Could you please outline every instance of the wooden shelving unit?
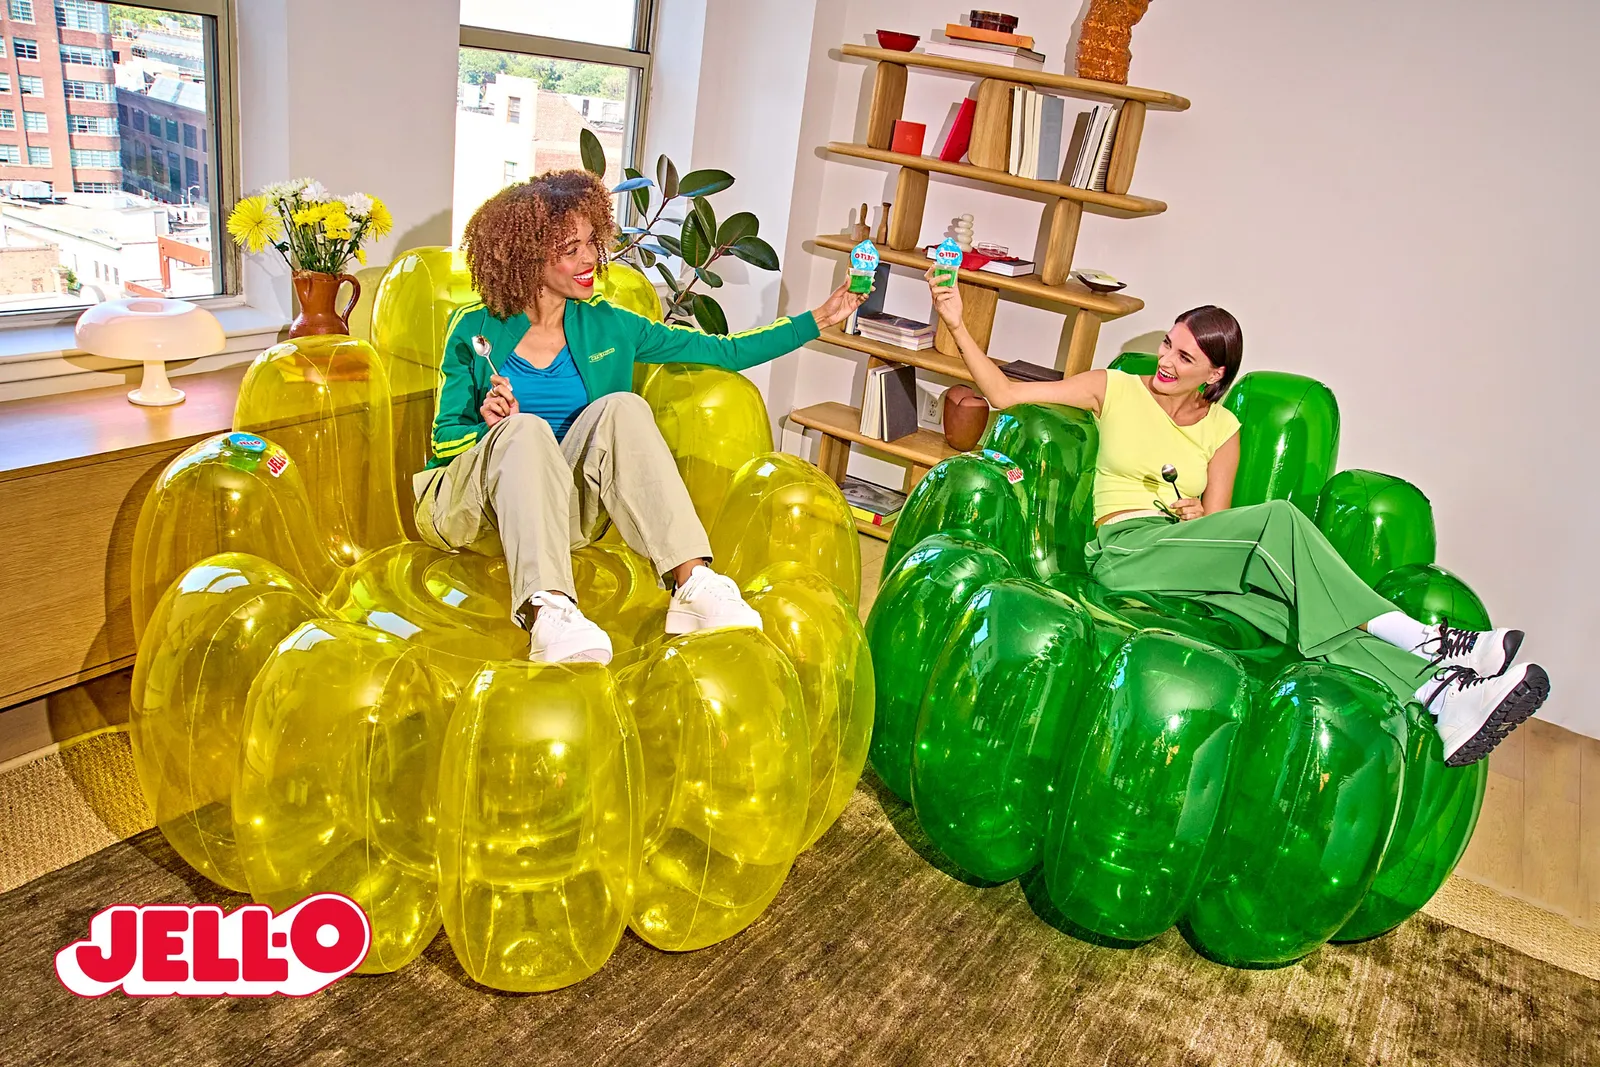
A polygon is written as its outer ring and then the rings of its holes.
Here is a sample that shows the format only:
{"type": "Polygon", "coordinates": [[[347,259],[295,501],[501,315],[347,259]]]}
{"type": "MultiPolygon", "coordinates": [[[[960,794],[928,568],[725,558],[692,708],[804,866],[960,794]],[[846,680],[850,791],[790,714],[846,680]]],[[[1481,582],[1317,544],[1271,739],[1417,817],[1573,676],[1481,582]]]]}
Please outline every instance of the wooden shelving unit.
{"type": "MultiPolygon", "coordinates": [[[[1037,274],[1017,277],[961,270],[958,278],[968,330],[987,350],[999,294],[1055,306],[1073,315],[1064,372],[1074,375],[1091,365],[1101,323],[1142,310],[1143,301],[1123,293],[1099,294],[1069,278],[1082,217],[1086,213],[1121,219],[1146,217],[1166,211],[1165,202],[1128,193],[1148,111],[1186,111],[1188,99],[1161,91],[950,58],[845,43],[839,55],[876,63],[865,143],[830,142],[826,149],[834,155],[900,167],[885,241],[878,249],[883,262],[920,273],[928,268],[922,233],[929,174],[942,174],[1047,198],[1045,243],[1036,255],[1037,274]],[[1117,104],[1120,111],[1105,192],[1008,174],[1012,89],[1030,87],[1117,104]],[[902,117],[909,69],[978,78],[972,140],[965,163],[890,151],[893,126],[902,117]]],[[[908,492],[930,468],[953,453],[940,434],[922,429],[895,441],[882,441],[859,434],[860,409],[834,402],[791,411],[792,422],[822,432],[819,466],[837,481],[842,480],[853,444],[908,461],[904,489],[908,492]]],[[[933,349],[914,351],[846,334],[836,326],[822,333],[823,342],[867,354],[870,366],[886,363],[906,364],[971,382],[951,334],[940,325],[933,349]]],[[[813,240],[815,251],[849,253],[856,242],[841,234],[823,234],[813,240]]],[[[884,529],[857,522],[862,532],[887,538],[884,529]]]]}

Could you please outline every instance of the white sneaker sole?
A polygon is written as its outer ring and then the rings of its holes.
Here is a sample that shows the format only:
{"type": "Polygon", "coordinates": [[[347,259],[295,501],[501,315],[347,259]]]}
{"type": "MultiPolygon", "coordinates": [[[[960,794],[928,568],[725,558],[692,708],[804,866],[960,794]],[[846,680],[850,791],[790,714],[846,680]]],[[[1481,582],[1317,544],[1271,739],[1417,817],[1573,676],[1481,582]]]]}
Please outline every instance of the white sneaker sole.
{"type": "Polygon", "coordinates": [[[761,617],[753,609],[746,615],[723,617],[707,617],[687,609],[670,607],[666,617],[665,632],[672,636],[723,628],[752,628],[759,631],[764,629],[761,617]]]}
{"type": "Polygon", "coordinates": [[[1467,766],[1484,758],[1515,729],[1537,712],[1548,697],[1550,685],[1547,673],[1538,664],[1529,664],[1521,681],[1506,693],[1486,715],[1483,722],[1461,743],[1445,753],[1444,764],[1453,767],[1467,766]]]}

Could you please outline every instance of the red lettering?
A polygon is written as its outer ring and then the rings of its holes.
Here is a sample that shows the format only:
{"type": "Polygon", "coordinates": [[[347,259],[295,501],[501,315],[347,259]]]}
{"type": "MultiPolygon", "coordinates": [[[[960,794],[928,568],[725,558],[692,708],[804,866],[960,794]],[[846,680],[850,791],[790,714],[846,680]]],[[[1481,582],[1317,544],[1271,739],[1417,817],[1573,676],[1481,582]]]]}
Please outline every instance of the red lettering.
{"type": "Polygon", "coordinates": [[[193,975],[196,982],[235,982],[239,976],[239,961],[220,957],[219,948],[220,912],[208,908],[195,911],[193,921],[192,948],[193,975]]]}
{"type": "Polygon", "coordinates": [[[180,909],[149,908],[144,911],[141,927],[142,947],[141,971],[144,981],[154,983],[174,983],[187,981],[189,973],[188,963],[181,958],[185,948],[183,939],[177,936],[188,928],[188,912],[180,909]]]}
{"type": "Polygon", "coordinates": [[[308,968],[326,974],[342,972],[359,963],[365,954],[366,926],[362,916],[354,905],[347,901],[332,897],[324,897],[312,901],[300,908],[293,921],[290,933],[292,948],[299,961],[308,968]],[[331,945],[322,945],[317,934],[324,927],[332,927],[337,937],[331,945]]]}
{"type": "Polygon", "coordinates": [[[85,976],[94,982],[114,985],[124,980],[131,971],[138,954],[138,913],[131,908],[116,908],[110,914],[110,945],[104,954],[94,944],[81,944],[75,948],[76,961],[85,976]]]}
{"type": "Polygon", "coordinates": [[[247,905],[240,909],[242,913],[242,971],[244,980],[254,982],[285,982],[288,977],[288,965],[285,959],[271,956],[268,947],[268,929],[270,910],[261,906],[247,905]]]}

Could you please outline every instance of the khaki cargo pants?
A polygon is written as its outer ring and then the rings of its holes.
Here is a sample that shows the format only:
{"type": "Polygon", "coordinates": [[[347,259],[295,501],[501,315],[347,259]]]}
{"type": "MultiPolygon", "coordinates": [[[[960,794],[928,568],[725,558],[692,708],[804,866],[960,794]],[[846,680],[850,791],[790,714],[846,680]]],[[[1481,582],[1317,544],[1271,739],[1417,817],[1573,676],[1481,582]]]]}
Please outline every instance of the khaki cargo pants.
{"type": "Polygon", "coordinates": [[[519,612],[533,593],[544,590],[576,594],[570,552],[597,537],[609,516],[629,546],[651,560],[660,575],[689,560],[711,557],[710,542],[648,404],[635,393],[612,393],[594,400],[582,411],[560,443],[545,420],[533,414],[515,414],[496,423],[478,443],[445,466],[419,472],[414,478],[416,524],[423,541],[437,548],[506,556],[511,578],[513,619],[523,622],[519,612]]]}

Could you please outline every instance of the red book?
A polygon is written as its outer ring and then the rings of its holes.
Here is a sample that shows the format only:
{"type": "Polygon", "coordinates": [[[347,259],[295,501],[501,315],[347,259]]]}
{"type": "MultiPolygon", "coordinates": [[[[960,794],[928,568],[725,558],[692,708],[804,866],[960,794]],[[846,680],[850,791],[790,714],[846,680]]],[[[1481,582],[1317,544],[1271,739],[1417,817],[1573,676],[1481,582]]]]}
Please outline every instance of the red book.
{"type": "Polygon", "coordinates": [[[892,130],[891,151],[911,155],[921,155],[926,135],[926,124],[897,120],[894,124],[892,130]]]}
{"type": "Polygon", "coordinates": [[[951,162],[959,162],[969,149],[975,113],[975,99],[967,98],[961,102],[950,132],[939,154],[941,160],[951,162]]]}

